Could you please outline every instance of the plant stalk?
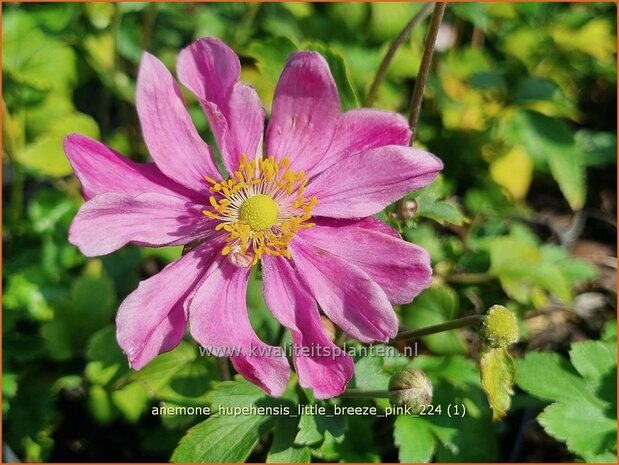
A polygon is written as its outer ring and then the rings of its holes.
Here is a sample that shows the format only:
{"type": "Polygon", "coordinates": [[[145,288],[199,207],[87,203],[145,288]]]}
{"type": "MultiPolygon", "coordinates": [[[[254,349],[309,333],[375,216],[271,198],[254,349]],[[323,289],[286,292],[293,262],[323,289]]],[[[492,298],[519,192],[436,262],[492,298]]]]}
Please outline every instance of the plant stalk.
{"type": "Polygon", "coordinates": [[[419,23],[428,16],[432,8],[432,3],[428,3],[421,8],[406,25],[390,45],[379,67],[366,97],[365,104],[366,107],[371,107],[377,98],[378,90],[385,78],[387,70],[400,46],[409,38],[412,32],[419,23]]]}
{"type": "Polygon", "coordinates": [[[446,2],[437,2],[435,5],[426,39],[422,60],[413,91],[410,104],[409,126],[411,130],[411,138],[410,143],[412,146],[416,133],[416,129],[423,99],[423,96],[429,73],[435,48],[436,40],[446,6],[446,2]]]}
{"type": "Polygon", "coordinates": [[[401,332],[392,339],[391,342],[418,338],[419,337],[442,332],[451,330],[467,326],[475,326],[481,324],[485,317],[481,315],[470,315],[443,323],[413,330],[409,330],[401,332]]]}

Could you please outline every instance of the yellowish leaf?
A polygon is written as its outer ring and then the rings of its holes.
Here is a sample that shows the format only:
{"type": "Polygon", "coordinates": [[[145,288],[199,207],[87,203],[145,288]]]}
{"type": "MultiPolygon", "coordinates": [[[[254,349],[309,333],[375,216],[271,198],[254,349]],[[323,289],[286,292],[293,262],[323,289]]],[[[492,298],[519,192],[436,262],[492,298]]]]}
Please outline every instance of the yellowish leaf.
{"type": "Polygon", "coordinates": [[[488,401],[493,412],[493,421],[498,421],[504,417],[511,404],[512,389],[515,379],[515,365],[510,355],[506,349],[502,348],[495,349],[487,347],[482,349],[480,363],[482,387],[488,399],[488,401]]]}
{"type": "Polygon", "coordinates": [[[532,179],[533,165],[529,156],[522,149],[515,147],[504,156],[493,162],[490,167],[490,173],[493,180],[507,190],[514,199],[519,200],[523,199],[527,193],[532,179]]]}

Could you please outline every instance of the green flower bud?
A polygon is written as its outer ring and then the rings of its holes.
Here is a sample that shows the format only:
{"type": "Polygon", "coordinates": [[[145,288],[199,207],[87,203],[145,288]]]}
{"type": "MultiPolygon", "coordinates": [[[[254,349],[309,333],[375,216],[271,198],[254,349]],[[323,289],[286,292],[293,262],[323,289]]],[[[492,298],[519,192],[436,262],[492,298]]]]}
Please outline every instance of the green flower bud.
{"type": "Polygon", "coordinates": [[[518,341],[519,335],[517,322],[515,314],[506,308],[500,305],[494,305],[488,312],[484,321],[480,329],[480,336],[482,343],[492,348],[506,348],[510,345],[518,341]]]}
{"type": "Polygon", "coordinates": [[[389,385],[390,397],[392,402],[397,405],[405,405],[412,409],[413,413],[418,413],[422,410],[423,406],[431,403],[433,391],[431,382],[424,372],[419,369],[408,369],[394,375],[390,378],[389,385]]]}

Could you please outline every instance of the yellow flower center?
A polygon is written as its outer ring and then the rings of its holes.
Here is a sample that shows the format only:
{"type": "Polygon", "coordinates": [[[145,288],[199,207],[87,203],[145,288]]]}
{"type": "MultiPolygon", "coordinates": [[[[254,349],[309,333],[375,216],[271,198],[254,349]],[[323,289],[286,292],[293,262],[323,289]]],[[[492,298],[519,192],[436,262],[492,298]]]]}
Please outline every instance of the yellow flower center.
{"type": "Polygon", "coordinates": [[[252,266],[265,254],[290,258],[288,247],[292,239],[299,230],[310,228],[315,224],[307,222],[311,217],[311,211],[318,201],[315,197],[309,198],[302,196],[308,179],[303,172],[296,172],[288,168],[290,164],[287,157],[277,161],[272,157],[249,160],[243,155],[238,169],[231,178],[218,182],[212,178],[206,177],[213,195],[209,198],[210,208],[202,211],[206,217],[220,221],[214,229],[227,231],[226,244],[222,251],[222,255],[229,255],[231,262],[238,266],[252,266]]]}
{"type": "Polygon", "coordinates": [[[271,227],[277,222],[279,211],[277,204],[270,196],[263,194],[258,194],[244,201],[241,206],[239,215],[240,219],[248,224],[253,231],[262,231],[271,227]]]}

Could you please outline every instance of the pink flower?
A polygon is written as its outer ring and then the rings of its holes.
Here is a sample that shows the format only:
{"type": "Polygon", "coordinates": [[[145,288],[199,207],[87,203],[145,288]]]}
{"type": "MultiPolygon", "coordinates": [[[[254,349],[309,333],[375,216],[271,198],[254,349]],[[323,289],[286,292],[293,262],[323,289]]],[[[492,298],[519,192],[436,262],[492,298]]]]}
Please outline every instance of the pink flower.
{"type": "Polygon", "coordinates": [[[240,62],[234,51],[218,40],[206,37],[183,49],[177,60],[178,79],[197,96],[210,122],[227,174],[222,178],[208,145],[201,139],[192,123],[174,78],[157,57],[144,53],[137,82],[137,108],[146,144],[155,163],[135,164],[101,143],[74,133],[65,139],[65,151],[81,183],[86,201],[74,219],[68,238],[87,256],[106,255],[129,243],[153,247],[199,243],[194,249],[139,285],[121,304],[117,317],[117,338],[132,367],[138,370],[160,353],[174,348],[182,340],[188,323],[192,337],[211,351],[232,350],[231,362],[239,373],[272,395],[281,395],[287,385],[290,369],[285,354],[259,340],[250,324],[246,304],[246,290],[251,267],[261,261],[266,302],[276,319],[290,331],[297,350],[294,361],[300,384],[313,390],[317,399],[341,395],[353,373],[352,359],[343,352],[333,357],[334,345],[322,327],[320,310],[348,335],[363,342],[386,341],[397,333],[397,319],[391,304],[408,303],[430,283],[431,271],[428,252],[401,239],[390,227],[371,217],[410,191],[424,187],[434,179],[443,166],[435,156],[407,146],[410,136],[406,121],[397,114],[366,109],[341,113],[337,90],[326,61],[316,52],[297,52],[289,58],[276,89],[270,121],[266,129],[265,156],[262,151],[265,114],[254,88],[240,81],[240,62]]]}

